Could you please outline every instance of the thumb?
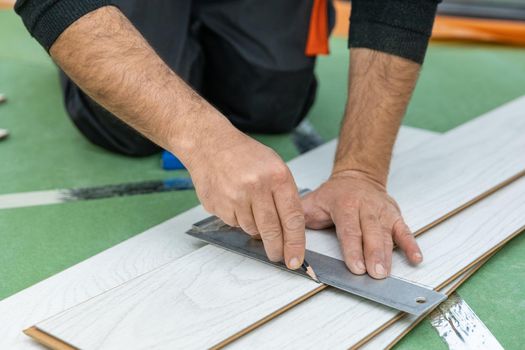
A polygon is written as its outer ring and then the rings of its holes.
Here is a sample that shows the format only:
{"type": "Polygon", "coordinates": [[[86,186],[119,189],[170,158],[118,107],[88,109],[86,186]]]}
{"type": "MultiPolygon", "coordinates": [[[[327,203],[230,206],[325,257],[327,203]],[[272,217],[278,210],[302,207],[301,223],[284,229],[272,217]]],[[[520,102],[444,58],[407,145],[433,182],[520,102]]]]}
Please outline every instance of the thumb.
{"type": "Polygon", "coordinates": [[[322,208],[316,201],[315,197],[315,191],[304,196],[301,200],[305,216],[305,223],[307,228],[314,229],[320,229],[327,228],[333,226],[333,222],[329,213],[322,208]]]}

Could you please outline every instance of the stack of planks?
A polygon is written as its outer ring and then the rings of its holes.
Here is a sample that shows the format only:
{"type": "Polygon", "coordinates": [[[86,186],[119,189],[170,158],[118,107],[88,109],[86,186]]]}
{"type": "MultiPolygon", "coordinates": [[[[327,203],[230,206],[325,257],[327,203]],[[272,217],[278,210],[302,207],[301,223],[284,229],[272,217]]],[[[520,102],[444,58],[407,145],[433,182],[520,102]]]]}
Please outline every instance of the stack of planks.
{"type": "MultiPolygon", "coordinates": [[[[229,346],[233,348],[361,347],[374,349],[389,347],[420,320],[388,308],[330,288],[324,288],[311,281],[212,246],[205,246],[183,233],[194,223],[208,216],[200,206],[177,217],[9,298],[0,303],[0,348],[31,348],[35,344],[21,334],[23,328],[33,338],[53,349],[172,348],[176,347],[199,348],[229,346]]],[[[410,128],[402,128],[395,150],[388,190],[398,200],[408,224],[417,235],[426,260],[418,267],[411,267],[401,253],[394,252],[392,275],[450,293],[500,247],[525,228],[525,179],[521,178],[525,173],[525,96],[440,136],[410,128]]],[[[328,177],[335,148],[334,140],[289,162],[299,188],[314,188],[328,177]]],[[[307,231],[307,249],[341,259],[333,230],[307,231]]]]}

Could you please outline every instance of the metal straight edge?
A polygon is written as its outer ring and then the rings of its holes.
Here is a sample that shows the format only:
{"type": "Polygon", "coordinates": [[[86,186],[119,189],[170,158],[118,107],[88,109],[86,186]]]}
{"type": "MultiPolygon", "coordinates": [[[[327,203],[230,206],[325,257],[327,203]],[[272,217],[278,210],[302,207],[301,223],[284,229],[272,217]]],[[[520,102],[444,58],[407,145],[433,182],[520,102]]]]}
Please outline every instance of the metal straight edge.
{"type": "Polygon", "coordinates": [[[440,303],[446,299],[446,295],[425,286],[394,276],[389,276],[383,279],[378,280],[371,277],[367,274],[361,275],[356,275],[349,271],[346,265],[343,261],[311,251],[306,250],[305,258],[314,269],[320,282],[350,293],[379,303],[416,316],[421,315],[433,309],[440,303]]]}
{"type": "MultiPolygon", "coordinates": [[[[320,282],[350,293],[417,316],[424,314],[446,299],[446,295],[424,286],[399,278],[391,276],[381,280],[374,279],[368,275],[355,275],[349,271],[343,261],[321,254],[306,249],[305,259],[315,271],[320,282]]],[[[290,270],[281,262],[272,262],[267,258],[262,241],[253,239],[238,228],[229,227],[216,217],[210,217],[195,224],[191,230],[187,232],[191,236],[241,255],[245,256],[310,279],[308,275],[302,270],[290,270]]]]}
{"type": "Polygon", "coordinates": [[[448,299],[431,312],[429,317],[431,324],[450,350],[498,350],[503,348],[495,337],[465,301],[455,292],[450,295],[448,299]]]}
{"type": "Polygon", "coordinates": [[[0,209],[9,209],[44,205],[57,204],[78,201],[99,199],[137,195],[173,191],[194,189],[191,178],[174,178],[172,179],[140,182],[72,189],[62,189],[43,191],[24,192],[0,195],[0,209]]]}

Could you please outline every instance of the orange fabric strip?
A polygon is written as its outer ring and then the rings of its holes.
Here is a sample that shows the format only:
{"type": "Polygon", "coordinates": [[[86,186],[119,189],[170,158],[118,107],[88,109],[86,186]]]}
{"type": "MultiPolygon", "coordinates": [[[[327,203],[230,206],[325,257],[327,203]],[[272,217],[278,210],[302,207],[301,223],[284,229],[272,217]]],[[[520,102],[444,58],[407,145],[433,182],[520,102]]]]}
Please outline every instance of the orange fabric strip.
{"type": "Polygon", "coordinates": [[[316,56],[320,54],[329,54],[328,33],[328,7],[327,0],[314,0],[313,6],[310,19],[309,29],[305,51],[306,56],[316,56]]]}
{"type": "Polygon", "coordinates": [[[525,22],[485,19],[478,19],[455,17],[437,16],[432,35],[432,39],[437,40],[468,40],[489,42],[516,45],[525,45],[525,22]]]}

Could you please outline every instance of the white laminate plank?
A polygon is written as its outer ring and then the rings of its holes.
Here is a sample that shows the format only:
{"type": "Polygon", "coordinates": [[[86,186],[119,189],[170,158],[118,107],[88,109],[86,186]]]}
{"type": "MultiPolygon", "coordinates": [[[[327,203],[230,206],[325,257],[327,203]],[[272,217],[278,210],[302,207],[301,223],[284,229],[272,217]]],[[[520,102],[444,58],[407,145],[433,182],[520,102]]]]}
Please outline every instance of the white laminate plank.
{"type": "MultiPolygon", "coordinates": [[[[137,278],[37,325],[40,329],[83,349],[104,349],[119,348],[134,349],[183,347],[188,348],[200,348],[212,346],[223,339],[224,335],[237,331],[274,311],[276,304],[284,305],[302,293],[306,293],[318,285],[300,277],[214,247],[208,246],[152,272],[137,278]]],[[[426,233],[419,241],[429,261],[416,269],[402,261],[394,266],[393,274],[411,277],[410,271],[416,271],[419,276],[423,270],[425,276],[419,282],[436,287],[436,283],[442,283],[455,273],[467,268],[471,263],[525,225],[525,177],[426,233]],[[434,271],[444,264],[450,268],[437,279],[434,271]],[[467,247],[461,243],[469,240],[477,242],[467,247]]],[[[392,310],[336,290],[328,290],[299,305],[234,343],[233,348],[347,348],[360,340],[365,335],[382,326],[398,313],[392,310]]]]}
{"type": "MultiPolygon", "coordinates": [[[[325,181],[329,177],[331,172],[337,144],[337,139],[334,139],[288,162],[289,167],[293,174],[296,183],[299,187],[304,188],[315,189],[325,181]]],[[[398,135],[398,140],[394,147],[393,154],[398,155],[404,153],[417,146],[421,146],[433,139],[439,133],[407,126],[402,126],[398,135]]]]}
{"type": "MultiPolygon", "coordinates": [[[[0,301],[0,349],[39,349],[43,348],[20,331],[38,322],[57,314],[81,302],[106,291],[170,261],[189,253],[204,245],[183,233],[193,224],[209,215],[202,208],[198,206],[94,256],[26,289],[0,301]]],[[[307,171],[312,163],[327,162],[325,177],[329,176],[331,160],[335,151],[335,140],[300,156],[289,162],[290,169],[295,174],[299,175],[307,171]]],[[[425,130],[403,126],[394,149],[395,154],[406,151],[418,144],[429,140],[439,134],[425,130]]],[[[300,187],[302,182],[297,182],[300,187]]]]}
{"type": "Polygon", "coordinates": [[[187,348],[198,349],[207,348],[222,340],[225,334],[257,321],[273,311],[276,303],[282,305],[318,286],[318,284],[299,276],[213,246],[209,245],[179,259],[76,306],[58,316],[38,324],[38,328],[83,349],[118,349],[187,348]]]}
{"type": "MultiPolygon", "coordinates": [[[[409,265],[403,255],[395,251],[392,274],[435,288],[453,278],[456,274],[464,272],[484,255],[488,254],[514,234],[525,228],[525,178],[521,178],[515,182],[444,222],[418,237],[418,243],[425,254],[425,260],[418,268],[409,265]]],[[[392,320],[399,313],[394,310],[335,290],[329,289],[313,297],[233,343],[230,347],[241,349],[249,344],[257,344],[256,348],[304,348],[315,349],[320,347],[334,349],[346,349],[357,344],[364,338],[392,320]]]]}
{"type": "Polygon", "coordinates": [[[421,147],[411,150],[397,162],[392,164],[389,180],[390,193],[402,209],[407,224],[415,231],[436,220],[446,212],[459,207],[502,182],[502,179],[512,177],[525,169],[525,95],[489,112],[444,134],[438,139],[431,140],[421,147]]]}
{"type": "MultiPolygon", "coordinates": [[[[524,168],[523,153],[514,149],[525,145],[525,139],[518,143],[510,141],[505,143],[488,136],[483,130],[491,125],[493,134],[515,136],[516,128],[525,131],[525,120],[517,110],[525,103],[525,98],[518,102],[499,109],[499,113],[489,113],[490,118],[483,117],[462,128],[462,133],[449,132],[455,137],[444,138],[442,145],[431,141],[416,152],[407,152],[399,162],[410,164],[404,157],[420,158],[426,152],[432,155],[423,165],[429,174],[419,180],[429,185],[438,183],[437,179],[446,180],[439,188],[429,187],[417,195],[437,204],[432,207],[433,214],[443,216],[455,207],[444,208],[443,203],[460,203],[473,197],[464,197],[466,192],[475,197],[482,191],[490,189],[487,184],[496,185],[524,168]],[[461,177],[470,177],[483,171],[488,173],[478,182],[472,181],[465,183],[461,177]],[[458,173],[442,167],[447,164],[442,158],[450,159],[452,150],[455,156],[448,166],[458,173]],[[466,188],[458,192],[456,187],[459,183],[466,188]],[[492,146],[498,146],[498,155],[494,155],[492,146]],[[435,153],[436,148],[441,151],[439,159],[435,153]],[[479,148],[473,153],[474,145],[479,148]],[[451,197],[455,193],[458,198],[451,197]]],[[[523,179],[481,202],[474,207],[438,226],[419,240],[427,261],[416,269],[408,266],[401,256],[396,255],[392,274],[414,279],[418,282],[429,285],[444,281],[469,266],[469,259],[474,259],[504,240],[506,236],[523,226],[525,219],[522,214],[525,209],[525,183],[523,179]],[[500,208],[507,206],[506,212],[502,214],[500,208]],[[441,270],[440,266],[446,264],[449,268],[441,270]],[[466,257],[464,249],[470,249],[466,257]]],[[[392,317],[384,308],[361,300],[356,303],[343,303],[343,300],[357,300],[344,294],[340,301],[328,300],[314,307],[313,311],[299,313],[289,312],[273,321],[289,320],[279,327],[274,326],[266,337],[251,343],[260,346],[293,346],[316,347],[321,346],[346,347],[386,322],[392,317]],[[331,336],[322,340],[316,332],[323,328],[325,334],[331,336]],[[307,330],[306,325],[314,324],[319,319],[322,325],[307,330]],[[351,316],[348,322],[340,322],[335,318],[351,316]],[[331,327],[325,327],[327,321],[331,327]]],[[[75,345],[85,348],[104,345],[96,335],[101,333],[114,346],[121,345],[125,347],[141,344],[136,332],[127,331],[130,324],[139,327],[151,337],[152,328],[140,321],[144,314],[136,313],[137,308],[147,313],[148,302],[137,301],[134,308],[119,321],[129,325],[125,328],[113,321],[113,314],[106,311],[117,306],[111,302],[111,295],[135,297],[132,292],[119,294],[125,285],[39,324],[38,327],[75,345]],[[101,303],[102,298],[110,301],[101,303]]],[[[215,340],[237,332],[250,324],[255,314],[267,315],[295,299],[292,293],[286,293],[290,299],[282,298],[283,286],[301,289],[308,281],[294,281],[290,275],[287,282],[272,281],[272,291],[277,291],[279,296],[272,300],[269,295],[257,293],[253,287],[247,288],[255,293],[249,301],[242,299],[237,306],[235,301],[222,294],[216,297],[214,311],[205,310],[196,317],[190,317],[190,323],[177,323],[176,327],[172,324],[161,322],[155,330],[162,340],[159,344],[164,347],[189,346],[188,340],[189,328],[196,332],[194,322],[204,325],[217,319],[222,319],[228,328],[214,328],[207,339],[196,339],[200,347],[212,345],[215,340]],[[245,314],[246,307],[255,311],[245,314]],[[265,312],[261,308],[262,303],[268,307],[265,312]],[[243,314],[241,318],[235,316],[239,312],[243,314]]],[[[267,267],[261,264],[245,271],[246,276],[236,275],[213,286],[206,277],[199,280],[199,290],[216,289],[223,291],[241,288],[245,279],[267,267]]],[[[196,298],[191,291],[180,292],[175,285],[171,290],[163,289],[163,293],[156,293],[156,297],[165,299],[161,302],[148,300],[153,305],[161,304],[169,315],[186,315],[185,303],[169,302],[170,295],[183,293],[186,298],[196,298]]],[[[188,268],[203,264],[187,255],[184,260],[188,268]]],[[[168,275],[176,279],[183,278],[170,270],[162,272],[155,271],[150,274],[168,275]]],[[[221,255],[217,262],[209,262],[214,266],[222,265],[222,259],[229,259],[230,255],[221,255]]],[[[149,295],[149,289],[130,288],[143,295],[149,295]]],[[[312,305],[310,301],[323,298],[327,293],[322,294],[298,307],[312,305]]],[[[403,187],[398,180],[397,185],[410,190],[413,183],[409,181],[403,187]]]]}
{"type": "Polygon", "coordinates": [[[185,234],[184,229],[208,215],[203,209],[199,206],[144,232],[63,271],[24,290],[10,297],[0,301],[0,349],[41,349],[41,347],[22,333],[22,330],[32,325],[39,320],[44,319],[86,300],[170,261],[189,253],[203,246],[203,243],[185,234]]]}

